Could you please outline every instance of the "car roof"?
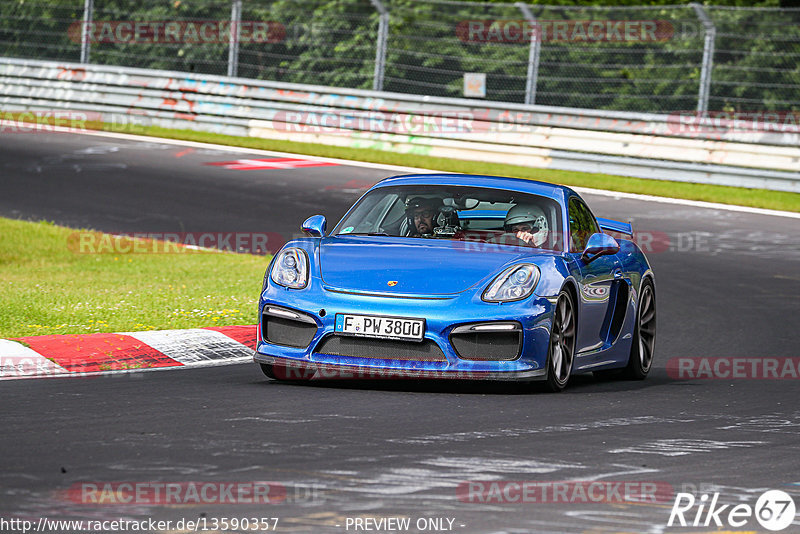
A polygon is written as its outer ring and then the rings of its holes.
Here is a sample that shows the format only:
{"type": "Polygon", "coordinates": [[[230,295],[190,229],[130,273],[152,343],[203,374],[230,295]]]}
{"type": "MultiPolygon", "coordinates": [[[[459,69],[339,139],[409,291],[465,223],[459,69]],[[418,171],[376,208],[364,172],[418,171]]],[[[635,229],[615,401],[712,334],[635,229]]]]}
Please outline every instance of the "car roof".
{"type": "Polygon", "coordinates": [[[389,186],[412,185],[448,185],[482,187],[497,189],[509,190],[538,195],[554,199],[563,204],[568,196],[577,194],[570,188],[560,185],[526,179],[485,175],[478,175],[439,173],[433,174],[412,174],[395,176],[386,178],[374,185],[372,189],[389,186]]]}

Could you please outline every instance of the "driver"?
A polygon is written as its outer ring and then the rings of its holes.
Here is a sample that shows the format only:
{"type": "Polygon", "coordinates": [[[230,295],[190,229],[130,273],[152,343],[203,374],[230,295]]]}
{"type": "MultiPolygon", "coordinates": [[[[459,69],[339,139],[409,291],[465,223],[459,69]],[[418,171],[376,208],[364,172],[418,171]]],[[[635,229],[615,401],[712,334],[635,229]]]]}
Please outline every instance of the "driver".
{"type": "Polygon", "coordinates": [[[539,206],[521,204],[513,207],[509,210],[506,216],[504,226],[506,232],[515,234],[517,238],[532,246],[541,247],[547,240],[549,233],[547,218],[544,212],[539,206]]]}
{"type": "Polygon", "coordinates": [[[436,198],[414,197],[406,201],[406,207],[405,211],[408,219],[409,235],[412,236],[429,235],[433,233],[434,226],[434,222],[443,204],[441,199],[436,198]]]}

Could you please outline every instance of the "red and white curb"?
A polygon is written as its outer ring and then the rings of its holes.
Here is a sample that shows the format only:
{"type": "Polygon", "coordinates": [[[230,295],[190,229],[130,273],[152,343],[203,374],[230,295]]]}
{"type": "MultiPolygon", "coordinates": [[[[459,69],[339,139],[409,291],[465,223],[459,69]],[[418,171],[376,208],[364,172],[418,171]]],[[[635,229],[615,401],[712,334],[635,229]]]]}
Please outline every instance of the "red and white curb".
{"type": "Polygon", "coordinates": [[[4,339],[0,339],[0,380],[8,379],[82,376],[172,368],[213,366],[247,362],[252,361],[256,343],[256,325],[172,330],[91,334],[81,335],[53,335],[4,339]]]}

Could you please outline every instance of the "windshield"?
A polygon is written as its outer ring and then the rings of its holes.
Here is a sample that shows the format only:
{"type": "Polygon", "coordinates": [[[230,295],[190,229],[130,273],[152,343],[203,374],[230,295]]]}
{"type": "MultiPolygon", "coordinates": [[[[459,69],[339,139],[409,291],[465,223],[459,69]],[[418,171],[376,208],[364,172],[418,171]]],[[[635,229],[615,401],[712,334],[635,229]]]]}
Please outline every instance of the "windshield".
{"type": "Polygon", "coordinates": [[[349,214],[337,226],[332,235],[362,235],[474,241],[503,245],[524,246],[559,251],[561,244],[561,208],[555,200],[546,197],[512,191],[483,188],[452,186],[394,186],[375,189],[363,197],[349,214]]]}

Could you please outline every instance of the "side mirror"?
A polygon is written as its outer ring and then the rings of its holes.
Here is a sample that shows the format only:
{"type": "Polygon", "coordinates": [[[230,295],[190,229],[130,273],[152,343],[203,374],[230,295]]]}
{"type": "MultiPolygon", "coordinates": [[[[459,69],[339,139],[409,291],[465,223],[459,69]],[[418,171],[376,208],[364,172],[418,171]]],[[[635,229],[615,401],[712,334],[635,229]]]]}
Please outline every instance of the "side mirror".
{"type": "Polygon", "coordinates": [[[302,231],[311,237],[323,237],[325,233],[327,224],[325,216],[321,215],[315,215],[310,217],[304,221],[301,227],[302,231]]]}
{"type": "Polygon", "coordinates": [[[595,233],[589,237],[586,247],[582,254],[581,258],[587,263],[588,263],[604,255],[616,254],[620,248],[619,243],[610,235],[603,233],[595,233]]]}

